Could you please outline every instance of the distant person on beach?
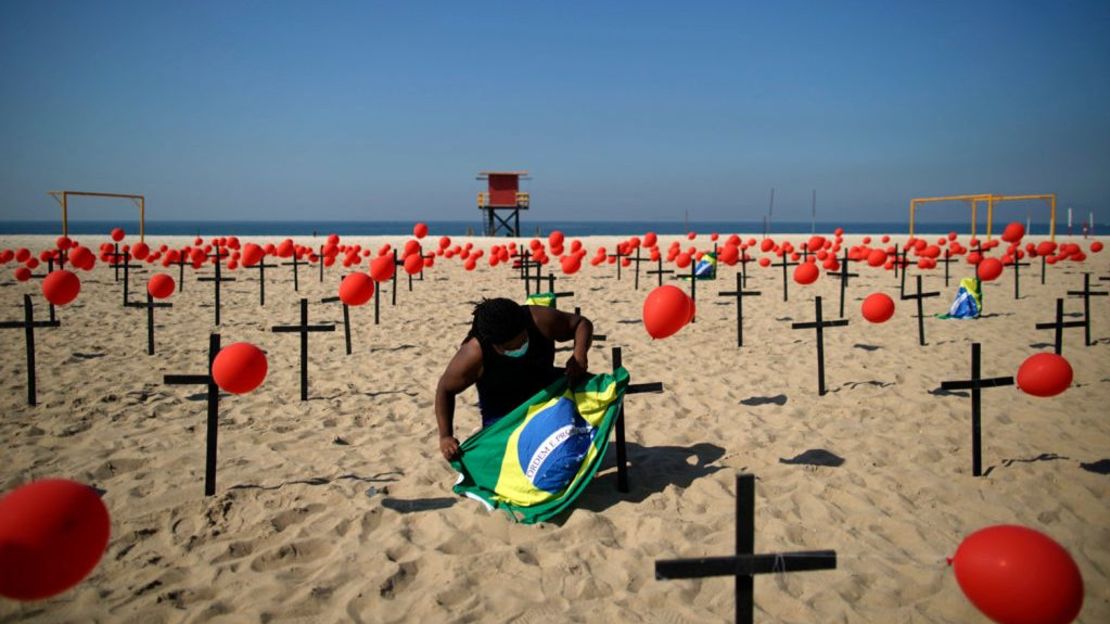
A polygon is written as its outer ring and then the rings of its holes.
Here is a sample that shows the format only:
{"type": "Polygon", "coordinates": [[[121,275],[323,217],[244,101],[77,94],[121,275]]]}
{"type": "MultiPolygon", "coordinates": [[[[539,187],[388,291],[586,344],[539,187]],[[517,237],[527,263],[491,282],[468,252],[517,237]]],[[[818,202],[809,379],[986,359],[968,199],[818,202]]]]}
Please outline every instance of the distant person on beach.
{"type": "Polygon", "coordinates": [[[436,391],[435,406],[441,452],[449,461],[459,456],[459,442],[454,433],[455,397],[476,383],[483,428],[487,427],[506,415],[564,374],[574,383],[587,376],[588,362],[587,357],[593,334],[593,324],[584,317],[541,306],[522,306],[507,298],[485,299],[475,306],[471,329],[439,380],[436,391]],[[555,342],[572,341],[575,346],[564,368],[554,367],[555,342]]]}

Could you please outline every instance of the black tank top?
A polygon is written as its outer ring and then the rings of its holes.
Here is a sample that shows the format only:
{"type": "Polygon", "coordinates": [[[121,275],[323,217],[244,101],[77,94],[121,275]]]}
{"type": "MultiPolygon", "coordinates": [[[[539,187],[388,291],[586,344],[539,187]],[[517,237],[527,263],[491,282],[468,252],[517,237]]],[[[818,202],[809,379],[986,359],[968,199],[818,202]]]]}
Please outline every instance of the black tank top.
{"type": "MultiPolygon", "coordinates": [[[[554,367],[555,342],[541,333],[535,324],[529,308],[524,306],[528,336],[528,350],[522,357],[512,358],[496,352],[492,346],[478,339],[482,350],[483,372],[476,384],[484,428],[507,414],[564,374],[562,370],[554,367]]],[[[467,339],[476,338],[473,334],[468,334],[467,339]]]]}

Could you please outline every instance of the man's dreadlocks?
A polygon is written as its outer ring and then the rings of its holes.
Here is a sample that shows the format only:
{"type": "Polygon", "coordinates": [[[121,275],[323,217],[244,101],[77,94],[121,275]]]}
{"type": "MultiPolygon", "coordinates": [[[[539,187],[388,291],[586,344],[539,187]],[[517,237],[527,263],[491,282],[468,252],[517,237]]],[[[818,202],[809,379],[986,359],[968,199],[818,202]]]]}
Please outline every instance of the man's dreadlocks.
{"type": "Polygon", "coordinates": [[[525,330],[527,326],[526,318],[527,310],[522,306],[507,298],[496,298],[492,299],[484,299],[474,307],[473,320],[470,334],[487,344],[494,345],[499,345],[511,340],[525,330]]]}

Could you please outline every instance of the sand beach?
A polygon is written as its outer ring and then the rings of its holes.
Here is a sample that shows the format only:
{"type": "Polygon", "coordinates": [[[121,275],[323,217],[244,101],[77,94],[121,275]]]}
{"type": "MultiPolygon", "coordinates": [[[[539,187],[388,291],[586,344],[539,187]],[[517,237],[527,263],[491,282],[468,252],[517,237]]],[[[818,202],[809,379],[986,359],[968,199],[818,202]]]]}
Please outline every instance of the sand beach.
{"type": "MultiPolygon", "coordinates": [[[[927,346],[919,346],[912,302],[900,301],[893,320],[870,324],[859,315],[862,297],[881,290],[897,298],[899,282],[890,272],[854,264],[846,305],[847,326],[825,330],[827,395],[817,395],[814,331],[791,331],[790,323],[814,320],[814,296],[822,296],[826,319],[838,317],[839,281],[825,275],[811,286],[789,284],[789,301],[783,301],[780,269],[751,265],[748,288],[763,294],[744,300],[744,347],[736,348],[736,300],[716,294],[734,289],[736,267],[721,266],[717,280],[698,282],[697,320],[670,338],[652,341],[641,321],[642,303],[656,279],[643,274],[635,291],[631,270],[604,263],[558,279],[561,310],[578,306],[606,339],[591,349],[590,370],[610,370],[613,346],[620,346],[633,382],[660,381],[665,391],[626,398],[631,491],[618,492],[612,447],[595,480],[571,509],[551,522],[527,527],[451,493],[456,474],[439,454],[433,408],[435,383],[469,326],[471,307],[481,297],[525,298],[513,269],[480,261],[474,272],[442,257],[411,289],[402,274],[396,294],[384,283],[378,326],[371,304],[350,310],[353,354],[345,355],[340,305],[319,302],[335,293],[343,268],[301,267],[299,292],[294,292],[290,266],[267,270],[266,306],[258,306],[257,270],[238,269],[223,287],[220,327],[213,325],[213,285],[195,279],[212,271],[186,269],[185,288],[156,313],[156,356],[147,356],[145,310],[121,307],[121,287],[104,262],[82,277],[81,297],[56,311],[61,327],[36,331],[38,407],[26,405],[23,332],[0,331],[1,492],[46,476],[73,479],[101,489],[112,519],[109,547],[92,575],[70,591],[40,602],[0,601],[0,622],[729,622],[733,613],[732,579],[657,581],[655,560],[731,554],[735,543],[735,474],[756,474],[755,552],[836,550],[836,570],[758,576],[754,584],[757,622],[987,622],[961,592],[946,561],[966,535],[989,524],[1022,524],[1044,532],[1068,549],[1083,574],[1087,596],[1078,622],[1110,622],[1110,423],[1110,309],[1105,298],[1092,300],[1093,346],[1083,346],[1082,330],[1066,330],[1063,353],[1075,370],[1074,386],[1058,397],[1038,399],[1011,387],[983,391],[983,477],[972,478],[968,393],[940,391],[941,381],[968,378],[971,342],[982,344],[984,376],[1013,375],[1029,354],[1052,349],[1052,332],[1033,329],[1053,317],[1055,298],[1064,297],[1068,315],[1082,312],[1081,299],[1065,297],[1089,270],[1094,278],[1110,274],[1110,255],[1090,253],[1085,263],[1060,262],[1040,284],[1040,262],[1021,270],[1021,299],[1014,300],[1011,269],[985,287],[985,315],[974,321],[940,320],[969,266],[959,263],[947,288],[941,270],[923,271],[925,288],[942,294],[925,302],[927,346]],[[203,387],[165,386],[163,374],[203,372],[212,331],[226,344],[246,340],[266,350],[270,368],[264,384],[251,394],[221,396],[217,493],[203,497],[205,413],[203,387]],[[337,323],[337,331],[310,335],[309,401],[299,401],[299,341],[270,327],[298,322],[298,299],[309,300],[310,323],[337,323]]],[[[8,265],[0,279],[0,318],[21,319],[23,293],[35,295],[37,319],[47,313],[36,281],[15,283],[8,265]]],[[[475,393],[470,389],[459,404],[456,429],[463,438],[480,426],[475,393]]],[[[54,237],[9,236],[0,247],[43,249],[54,237]]],[[[152,272],[178,276],[177,268],[148,267],[132,275],[131,289],[141,295],[152,272]]],[[[408,237],[343,238],[370,250],[408,237]]],[[[622,237],[584,237],[583,247],[613,249],[622,237]]],[[[148,243],[181,247],[192,238],[148,237],[148,243]]],[[[486,250],[493,239],[457,239],[486,250]]],[[[323,239],[302,238],[296,243],[318,247],[323,239]]],[[[703,233],[692,245],[712,246],[703,233]]]]}

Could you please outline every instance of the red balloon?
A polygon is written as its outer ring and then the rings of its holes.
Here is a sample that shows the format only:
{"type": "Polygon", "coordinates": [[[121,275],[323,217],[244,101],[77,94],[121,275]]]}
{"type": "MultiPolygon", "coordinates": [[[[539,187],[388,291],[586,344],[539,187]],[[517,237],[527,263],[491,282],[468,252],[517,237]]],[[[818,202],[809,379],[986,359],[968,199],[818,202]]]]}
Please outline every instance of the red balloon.
{"type": "Polygon", "coordinates": [[[1097,253],[1103,250],[1103,243],[1100,241],[1093,241],[1090,246],[1090,252],[1097,253]]]}
{"type": "Polygon", "coordinates": [[[867,262],[869,266],[874,267],[883,266],[887,259],[887,255],[885,251],[881,249],[872,249],[867,256],[867,262]]]}
{"type": "Polygon", "coordinates": [[[212,363],[212,378],[221,389],[234,394],[243,394],[249,392],[259,386],[266,377],[268,366],[266,355],[257,347],[247,342],[238,342],[223,347],[217,354],[212,363]]]}
{"type": "Polygon", "coordinates": [[[406,257],[403,264],[404,269],[408,275],[414,275],[422,271],[424,263],[423,262],[423,257],[418,253],[406,257]]]}
{"type": "Polygon", "coordinates": [[[1003,268],[1002,262],[996,258],[985,258],[980,261],[977,267],[977,274],[980,280],[985,281],[992,281],[1001,275],[1003,268]]]}
{"type": "Polygon", "coordinates": [[[174,279],[169,274],[163,273],[156,273],[150,277],[147,286],[148,293],[155,299],[164,299],[169,297],[174,293],[176,285],[174,279]]]}
{"type": "Polygon", "coordinates": [[[890,319],[893,315],[895,311],[895,304],[891,297],[883,293],[873,293],[864,299],[861,308],[861,314],[867,320],[873,323],[882,323],[890,319]]]}
{"type": "Polygon", "coordinates": [[[344,277],[339,288],[339,297],[346,304],[350,306],[359,306],[368,302],[373,295],[375,286],[371,277],[365,273],[359,272],[355,272],[344,277]]]}
{"type": "Polygon", "coordinates": [[[1053,353],[1038,353],[1029,357],[1020,365],[1016,380],[1017,386],[1027,394],[1040,397],[1051,397],[1062,393],[1070,386],[1073,379],[1073,370],[1066,359],[1053,353]]]}
{"type": "Polygon", "coordinates": [[[805,262],[798,265],[794,270],[793,279],[798,283],[804,285],[811,284],[817,280],[820,274],[819,270],[814,262],[805,262]]]}
{"type": "Polygon", "coordinates": [[[758,260],[758,264],[762,267],[768,267],[771,263],[771,262],[770,258],[764,257],[763,257],[758,260]]]}
{"type": "Polygon", "coordinates": [[[1076,618],[1082,606],[1084,595],[1083,581],[1079,569],[1067,551],[1048,536],[1029,528],[1016,525],[995,525],[975,532],[965,538],[950,561],[960,588],[972,603],[989,618],[1001,624],[1068,624],[1076,618]]]}
{"type": "Polygon", "coordinates": [[[243,248],[241,256],[241,262],[243,266],[248,267],[254,266],[264,257],[265,253],[264,249],[260,246],[254,243],[247,243],[243,248]]]}
{"type": "Polygon", "coordinates": [[[110,521],[108,511],[95,490],[83,484],[61,479],[46,479],[25,485],[0,498],[0,595],[17,600],[35,600],[58,594],[76,585],[94,569],[105,551],[110,536],[110,521]]]}
{"type": "Polygon", "coordinates": [[[419,222],[414,225],[413,232],[413,236],[419,239],[424,238],[428,233],[428,227],[424,222],[419,222]]]}
{"type": "Polygon", "coordinates": [[[110,235],[111,239],[116,242],[122,241],[126,236],[125,232],[123,228],[116,227],[111,230],[110,235]]]}
{"type": "Polygon", "coordinates": [[[680,268],[684,268],[688,267],[691,263],[692,259],[689,253],[683,252],[677,255],[675,259],[676,266],[680,268]]]}
{"type": "Polygon", "coordinates": [[[149,256],[150,252],[149,246],[143,242],[139,242],[131,247],[130,252],[132,257],[138,260],[144,260],[149,256]]]}
{"type": "Polygon", "coordinates": [[[664,285],[651,291],[644,301],[642,315],[645,328],[649,334],[655,339],[665,338],[674,334],[687,324],[693,313],[692,301],[684,291],[672,285],[664,285]]]}
{"type": "Polygon", "coordinates": [[[1005,228],[1001,238],[1004,242],[1017,243],[1025,236],[1025,227],[1019,222],[1011,222],[1005,228]]]}
{"type": "Polygon", "coordinates": [[[370,262],[370,274],[374,281],[379,282],[387,281],[392,278],[395,270],[394,257],[390,254],[388,255],[382,255],[375,258],[370,262]]]}
{"type": "Polygon", "coordinates": [[[59,269],[47,274],[42,283],[42,292],[47,300],[57,306],[63,306],[73,301],[79,293],[81,287],[80,280],[77,275],[67,270],[59,269]]]}
{"type": "Polygon", "coordinates": [[[23,267],[19,267],[14,271],[13,275],[16,280],[20,282],[24,282],[28,281],[31,277],[31,272],[29,268],[23,267]]]}

